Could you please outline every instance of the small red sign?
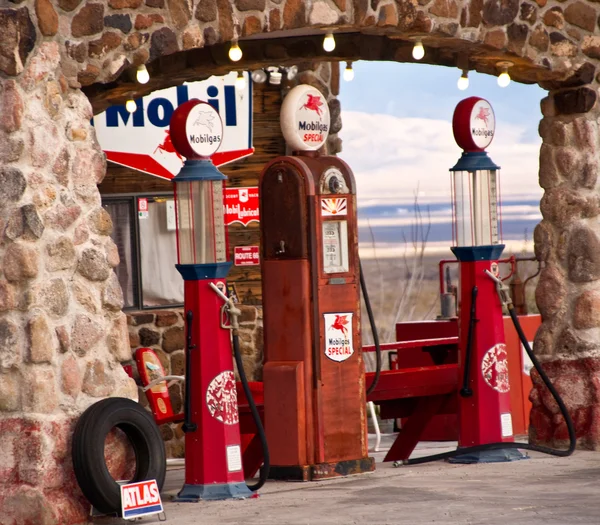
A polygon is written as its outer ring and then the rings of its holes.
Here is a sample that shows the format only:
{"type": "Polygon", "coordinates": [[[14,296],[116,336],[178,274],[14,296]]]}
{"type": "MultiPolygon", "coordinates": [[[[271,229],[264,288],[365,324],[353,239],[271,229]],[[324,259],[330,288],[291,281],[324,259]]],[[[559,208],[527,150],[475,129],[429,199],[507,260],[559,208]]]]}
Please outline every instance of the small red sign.
{"type": "Polygon", "coordinates": [[[147,198],[139,198],[138,201],[138,212],[147,212],[148,210],[148,202],[147,198]]]}
{"type": "Polygon", "coordinates": [[[237,266],[252,266],[260,264],[259,250],[259,246],[237,246],[234,250],[234,264],[237,266]]]}
{"type": "Polygon", "coordinates": [[[226,188],[224,192],[224,202],[225,224],[228,225],[238,222],[246,226],[251,222],[259,222],[259,192],[258,187],[248,187],[244,188],[226,188]]]}

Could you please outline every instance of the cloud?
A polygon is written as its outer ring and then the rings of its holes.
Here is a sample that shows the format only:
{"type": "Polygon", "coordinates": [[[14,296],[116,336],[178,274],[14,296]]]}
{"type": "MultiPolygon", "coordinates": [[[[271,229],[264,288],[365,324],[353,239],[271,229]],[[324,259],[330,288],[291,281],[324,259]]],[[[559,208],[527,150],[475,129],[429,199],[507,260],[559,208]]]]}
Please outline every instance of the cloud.
{"type": "MultiPolygon", "coordinates": [[[[404,117],[355,111],[343,111],[343,127],[340,134],[344,142],[341,156],[352,168],[356,177],[359,205],[398,202],[408,202],[414,199],[415,192],[419,190],[419,202],[450,202],[450,169],[460,157],[461,151],[454,140],[450,121],[436,119],[404,117]]],[[[503,199],[524,200],[535,200],[541,197],[542,191],[538,184],[538,171],[540,140],[526,141],[526,127],[499,120],[497,124],[496,136],[488,151],[492,160],[501,167],[500,186],[503,199]]]]}

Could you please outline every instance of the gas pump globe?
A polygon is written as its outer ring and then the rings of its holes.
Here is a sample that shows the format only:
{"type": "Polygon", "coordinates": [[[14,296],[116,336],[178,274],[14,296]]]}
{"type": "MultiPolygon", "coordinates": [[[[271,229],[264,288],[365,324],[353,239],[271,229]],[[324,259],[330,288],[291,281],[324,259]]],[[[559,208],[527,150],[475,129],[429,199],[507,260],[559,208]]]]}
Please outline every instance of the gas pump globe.
{"type": "Polygon", "coordinates": [[[496,245],[500,243],[499,234],[498,205],[499,201],[497,179],[499,167],[492,162],[485,151],[464,152],[461,158],[451,170],[452,182],[453,230],[453,240],[456,246],[485,246],[496,245]]]}
{"type": "Polygon", "coordinates": [[[180,172],[173,180],[175,187],[175,201],[177,221],[177,245],[179,265],[213,264],[226,262],[227,258],[223,209],[223,181],[227,178],[208,160],[188,160],[180,172]]]}

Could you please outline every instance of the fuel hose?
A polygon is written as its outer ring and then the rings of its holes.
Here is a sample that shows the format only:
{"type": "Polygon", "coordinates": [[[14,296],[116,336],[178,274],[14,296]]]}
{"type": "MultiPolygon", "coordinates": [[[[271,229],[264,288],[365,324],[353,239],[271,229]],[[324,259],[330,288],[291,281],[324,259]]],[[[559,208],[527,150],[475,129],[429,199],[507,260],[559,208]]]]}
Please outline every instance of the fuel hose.
{"type": "Polygon", "coordinates": [[[517,314],[512,304],[507,305],[509,314],[521,341],[528,355],[546,387],[547,387],[558,406],[566,424],[569,437],[569,447],[565,450],[558,449],[526,443],[519,443],[515,442],[507,443],[503,442],[486,444],[469,447],[459,448],[454,451],[418,458],[403,460],[401,464],[408,465],[415,465],[439,460],[448,459],[467,454],[491,450],[508,449],[519,449],[530,450],[560,457],[567,457],[573,454],[576,447],[576,437],[575,428],[571,417],[561,397],[545,372],[531,348],[519,322],[517,314]]]}
{"type": "Polygon", "coordinates": [[[380,344],[378,334],[372,309],[365,281],[362,266],[359,259],[359,266],[360,284],[364,302],[369,320],[371,330],[376,352],[376,368],[373,380],[367,390],[366,395],[370,395],[375,388],[379,380],[381,370],[382,362],[380,344]]]}
{"type": "Polygon", "coordinates": [[[260,441],[261,441],[263,452],[263,464],[261,467],[258,481],[251,485],[247,485],[249,489],[254,492],[260,489],[265,483],[268,477],[270,468],[270,456],[266,436],[262,422],[251,392],[245,372],[241,356],[239,341],[239,335],[236,327],[232,331],[233,348],[235,361],[243,388],[246,397],[250,408],[253,419],[256,425],[260,441]]]}

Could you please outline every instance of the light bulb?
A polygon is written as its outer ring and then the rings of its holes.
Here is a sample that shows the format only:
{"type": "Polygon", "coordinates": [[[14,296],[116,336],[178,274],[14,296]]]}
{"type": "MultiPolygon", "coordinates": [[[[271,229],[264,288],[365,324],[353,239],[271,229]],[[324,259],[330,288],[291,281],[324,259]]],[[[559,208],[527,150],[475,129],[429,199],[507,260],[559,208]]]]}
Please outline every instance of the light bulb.
{"type": "Polygon", "coordinates": [[[127,99],[125,106],[126,110],[130,113],[134,113],[137,109],[137,105],[135,101],[133,99],[129,99],[128,101],[127,99]]]}
{"type": "Polygon", "coordinates": [[[469,86],[468,72],[467,71],[463,71],[463,72],[459,79],[458,78],[457,86],[459,90],[466,90],[469,86]]]}
{"type": "Polygon", "coordinates": [[[237,41],[233,41],[229,50],[229,57],[231,61],[235,62],[240,61],[243,55],[241,48],[239,46],[237,41]]]}
{"type": "Polygon", "coordinates": [[[298,72],[298,67],[294,65],[288,68],[287,67],[286,77],[287,75],[287,80],[292,80],[297,76],[298,72]]]}
{"type": "Polygon", "coordinates": [[[509,85],[511,80],[510,76],[505,68],[498,77],[497,82],[499,86],[503,88],[508,86],[509,85]]]}
{"type": "Polygon", "coordinates": [[[145,65],[141,64],[137,69],[136,76],[137,81],[141,84],[145,84],[149,82],[150,76],[145,65]]]}
{"type": "Polygon", "coordinates": [[[323,49],[327,52],[331,52],[335,49],[336,45],[336,43],[334,37],[332,33],[327,33],[323,41],[323,49]]]}
{"type": "Polygon", "coordinates": [[[422,40],[417,40],[414,46],[412,51],[412,55],[415,60],[420,60],[424,57],[425,53],[425,50],[421,41],[422,40]]]}
{"type": "Polygon", "coordinates": [[[355,75],[352,66],[352,62],[347,62],[346,67],[343,74],[343,78],[344,80],[349,82],[353,80],[355,75]]]}
{"type": "Polygon", "coordinates": [[[267,74],[264,70],[260,69],[252,71],[251,76],[253,82],[260,84],[264,83],[267,79],[267,74]]]}
{"type": "Polygon", "coordinates": [[[244,75],[243,72],[239,72],[237,77],[235,81],[235,86],[238,91],[242,91],[245,89],[246,85],[246,80],[244,75]]]}

